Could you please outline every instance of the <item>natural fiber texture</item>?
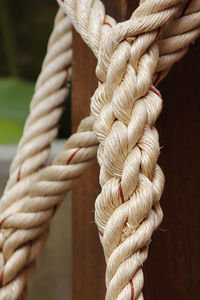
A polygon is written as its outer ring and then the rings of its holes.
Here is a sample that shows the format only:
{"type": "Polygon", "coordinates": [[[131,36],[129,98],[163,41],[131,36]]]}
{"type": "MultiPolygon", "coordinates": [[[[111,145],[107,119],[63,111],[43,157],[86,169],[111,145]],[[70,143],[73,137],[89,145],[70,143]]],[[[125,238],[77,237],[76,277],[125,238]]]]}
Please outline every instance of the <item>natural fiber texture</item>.
{"type": "Polygon", "coordinates": [[[158,42],[159,50],[159,61],[157,67],[157,72],[156,76],[154,80],[154,84],[157,85],[167,74],[175,62],[179,61],[187,52],[191,43],[192,43],[199,37],[200,33],[200,0],[193,0],[191,1],[186,1],[186,4],[181,11],[181,15],[163,28],[162,33],[158,42]]]}
{"type": "Polygon", "coordinates": [[[48,46],[48,52],[44,60],[41,73],[37,81],[35,91],[30,108],[30,113],[25,125],[23,135],[18,146],[16,155],[12,162],[9,180],[5,189],[4,195],[1,199],[0,205],[1,213],[10,205],[27,194],[33,181],[35,181],[39,169],[44,166],[48,158],[50,146],[52,141],[57,136],[57,131],[58,121],[62,112],[63,103],[68,94],[68,90],[67,81],[71,79],[72,43],[71,22],[60,9],[55,20],[55,27],[50,38],[48,46]]]}
{"type": "Polygon", "coordinates": [[[153,81],[159,82],[167,73],[174,62],[184,55],[189,45],[199,34],[199,4],[194,0],[183,12],[183,17],[173,21],[174,17],[180,15],[182,1],[141,1],[141,5],[133,14],[131,20],[118,24],[110,16],[105,16],[104,7],[100,1],[59,1],[72,20],[73,24],[98,58],[97,75],[101,83],[92,100],[92,116],[82,120],[77,132],[66,143],[66,151],[58,155],[51,166],[39,171],[47,159],[47,150],[55,134],[46,133],[56,125],[61,111],[53,116],[53,109],[59,107],[66,96],[66,89],[63,85],[65,78],[72,73],[63,71],[70,63],[70,57],[67,53],[71,43],[69,18],[59,11],[43,68],[36,87],[36,95],[32,101],[30,115],[25,127],[24,135],[18,149],[18,153],[12,165],[9,181],[1,205],[1,232],[2,264],[0,268],[0,278],[1,284],[0,299],[18,299],[21,294],[25,298],[25,288],[33,270],[33,261],[41,251],[46,241],[49,223],[57,207],[70,187],[73,179],[81,175],[95,156],[99,142],[98,159],[101,167],[100,180],[102,191],[97,199],[95,216],[104,250],[107,263],[106,279],[107,287],[106,299],[142,299],[143,274],[140,267],[147,256],[149,242],[152,234],[162,219],[159,201],[164,181],[162,172],[156,163],[159,152],[158,135],[153,125],[161,109],[162,101],[159,93],[152,85],[153,81]],[[51,76],[57,78],[56,84],[52,85],[51,76]],[[49,95],[59,91],[59,96],[54,98],[49,95]],[[190,24],[185,26],[185,17],[189,18],[190,24]],[[61,72],[65,72],[65,77],[57,77],[61,72]],[[176,24],[176,30],[171,26],[172,22],[176,24]],[[43,155],[38,155],[44,148],[43,155]],[[46,96],[49,102],[44,101],[46,96]],[[157,42],[160,36],[161,41],[157,42]]]}
{"type": "Polygon", "coordinates": [[[70,187],[72,182],[72,178],[77,178],[85,169],[89,164],[92,158],[96,156],[98,141],[93,131],[93,117],[88,117],[81,121],[77,131],[67,142],[65,152],[59,154],[54,160],[52,167],[42,169],[48,157],[47,153],[51,143],[56,134],[59,117],[62,111],[61,105],[67,96],[68,89],[67,82],[71,77],[71,34],[69,18],[60,10],[56,18],[54,30],[50,38],[47,55],[44,61],[43,68],[36,85],[36,91],[31,103],[31,110],[25,126],[24,133],[19,145],[16,157],[13,161],[11,168],[10,177],[4,195],[1,200],[1,237],[0,241],[1,251],[0,278],[1,289],[0,290],[0,299],[15,299],[26,296],[26,285],[32,275],[34,268],[34,261],[43,248],[47,239],[50,220],[53,216],[57,207],[70,187]],[[71,161],[76,165],[70,166],[71,161]],[[36,183],[39,175],[40,182],[36,183]],[[59,116],[55,115],[58,109],[59,116]],[[50,133],[53,131],[54,135],[50,133]]]}
{"type": "Polygon", "coordinates": [[[34,236],[31,237],[30,232],[24,230],[15,231],[15,228],[26,228],[26,222],[34,224],[31,214],[26,214],[23,208],[27,203],[29,196],[29,190],[38,177],[39,172],[48,159],[51,142],[56,137],[57,133],[58,122],[62,111],[63,102],[67,98],[69,90],[67,83],[71,77],[72,43],[71,22],[60,9],[55,20],[55,25],[48,44],[48,51],[43,63],[42,70],[37,82],[34,95],[30,107],[30,113],[26,122],[23,135],[19,144],[17,152],[11,166],[9,180],[5,189],[4,194],[0,202],[1,219],[0,224],[2,228],[0,234],[0,285],[7,285],[0,289],[0,299],[17,299],[22,293],[27,281],[30,277],[32,273],[34,264],[31,263],[44,246],[47,237],[48,225],[42,236],[40,230],[35,229],[35,235],[39,234],[39,239],[31,242],[34,236]],[[29,242],[25,245],[26,240],[25,233],[29,234],[29,242]],[[9,241],[12,241],[12,251],[8,250],[9,241]],[[29,268],[22,269],[27,263],[29,268]],[[11,218],[8,223],[8,216],[11,218]],[[21,248],[15,251],[22,244],[21,248]],[[4,227],[6,221],[8,225],[4,227]]]}
{"type": "MultiPolygon", "coordinates": [[[[161,109],[161,98],[158,92],[152,85],[156,77],[158,61],[158,47],[156,43],[158,36],[157,29],[166,24],[179,10],[179,2],[171,1],[146,1],[132,14],[132,20],[115,25],[102,39],[99,27],[104,21],[104,11],[99,1],[90,1],[91,6],[83,1],[64,1],[64,8],[72,19],[73,24],[80,33],[82,37],[93,50],[98,59],[97,76],[102,83],[96,91],[92,101],[91,109],[96,120],[94,128],[100,143],[98,150],[98,160],[101,168],[100,175],[100,183],[102,187],[102,191],[96,201],[95,210],[95,220],[97,224],[107,263],[106,278],[106,284],[107,288],[106,299],[142,299],[143,274],[141,268],[144,261],[147,257],[149,243],[153,232],[158,226],[162,219],[162,213],[159,204],[164,182],[163,174],[156,163],[159,152],[159,148],[157,131],[153,126],[161,109]],[[98,43],[93,42],[94,31],[90,34],[96,22],[96,7],[98,7],[98,31],[95,36],[98,43]]],[[[169,59],[168,65],[161,66],[159,70],[171,67],[169,59]]]]}

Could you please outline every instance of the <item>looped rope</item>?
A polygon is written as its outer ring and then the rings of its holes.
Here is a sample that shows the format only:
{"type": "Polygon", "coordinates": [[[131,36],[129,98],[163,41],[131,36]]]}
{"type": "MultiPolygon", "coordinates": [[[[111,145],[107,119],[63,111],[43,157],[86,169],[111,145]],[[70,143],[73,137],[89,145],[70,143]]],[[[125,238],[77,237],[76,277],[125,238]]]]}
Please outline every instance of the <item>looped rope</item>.
{"type": "Polygon", "coordinates": [[[104,251],[107,265],[106,274],[106,282],[107,288],[106,299],[142,299],[143,275],[142,266],[148,255],[148,247],[153,233],[162,220],[162,213],[159,202],[164,183],[163,173],[157,164],[159,152],[158,134],[154,124],[162,108],[161,95],[154,86],[166,75],[173,64],[185,54],[189,46],[200,34],[199,1],[193,0],[186,6],[186,1],[177,0],[159,1],[154,0],[142,1],[129,20],[118,24],[114,19],[106,15],[103,4],[98,0],[58,1],[67,16],[60,10],[56,18],[54,30],[50,39],[47,53],[31,104],[30,114],[26,123],[23,136],[19,144],[17,153],[10,170],[10,177],[0,204],[0,244],[1,248],[0,283],[0,300],[26,298],[26,286],[32,275],[34,268],[34,262],[44,246],[48,235],[50,221],[66,193],[70,188],[73,180],[82,174],[96,155],[98,147],[98,159],[100,166],[100,182],[102,189],[95,203],[95,217],[104,251]],[[81,122],[76,133],[68,139],[65,151],[57,155],[51,166],[44,168],[48,155],[50,145],[56,134],[62,104],[67,95],[68,88],[65,82],[71,78],[71,28],[69,19],[98,59],[96,73],[100,83],[91,100],[91,115],[81,122]]]}

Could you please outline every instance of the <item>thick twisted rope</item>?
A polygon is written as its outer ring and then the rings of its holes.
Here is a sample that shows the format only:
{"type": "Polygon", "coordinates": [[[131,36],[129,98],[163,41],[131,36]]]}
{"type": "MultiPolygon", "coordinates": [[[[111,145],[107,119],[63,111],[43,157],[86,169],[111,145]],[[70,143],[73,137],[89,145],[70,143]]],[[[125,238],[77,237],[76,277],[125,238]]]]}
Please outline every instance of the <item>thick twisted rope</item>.
{"type": "Polygon", "coordinates": [[[157,67],[157,71],[156,75],[154,79],[154,84],[157,85],[167,74],[173,65],[175,63],[181,59],[187,52],[191,43],[193,43],[199,37],[200,33],[200,0],[193,0],[187,2],[180,16],[171,22],[164,28],[162,33],[158,42],[159,48],[159,61],[157,67]]]}
{"type": "MultiPolygon", "coordinates": [[[[33,206],[28,206],[27,203],[28,197],[21,206],[21,211],[26,213],[14,214],[4,218],[2,223],[2,227],[7,228],[27,228],[27,230],[23,230],[24,238],[26,241],[31,240],[38,235],[39,235],[48,228],[48,220],[52,217],[53,207],[59,203],[63,197],[65,192],[69,189],[71,183],[70,179],[75,178],[80,175],[87,165],[87,161],[90,161],[95,156],[97,145],[97,140],[92,130],[93,120],[91,117],[82,122],[79,131],[86,131],[86,133],[80,135],[78,138],[72,137],[68,144],[67,148],[70,147],[75,148],[59,156],[53,163],[57,165],[44,170],[41,174],[40,178],[41,182],[36,183],[29,194],[33,197],[29,203],[33,202],[33,206]],[[40,230],[35,230],[33,234],[32,228],[41,226],[40,230]],[[88,142],[85,140],[90,140],[89,147],[92,148],[88,150],[88,142]],[[37,214],[30,214],[30,210],[33,213],[36,209],[37,214]],[[47,222],[45,229],[41,224],[47,222]],[[67,164],[76,163],[75,167],[67,164]],[[58,167],[61,163],[63,167],[58,167]],[[81,135],[81,143],[80,141],[80,137],[81,135]],[[87,133],[88,130],[89,136],[87,133]]],[[[4,257],[6,262],[7,262],[3,269],[3,278],[2,282],[4,286],[13,279],[8,278],[16,275],[7,275],[10,273],[14,273],[9,266],[11,266],[13,260],[17,265],[17,257],[14,252],[13,245],[18,240],[17,246],[21,245],[20,236],[23,233],[18,230],[19,235],[15,234],[13,238],[9,240],[10,244],[8,242],[6,247],[4,247],[4,257]]],[[[30,261],[25,258],[21,266],[14,267],[16,274],[20,274],[17,278],[17,280],[22,277],[23,285],[25,286],[27,280],[27,276],[21,276],[22,272],[19,271],[30,261]]],[[[9,288],[3,288],[5,298],[11,289],[8,283],[9,288]]],[[[42,247],[38,246],[38,252],[30,250],[36,253],[32,260],[36,257],[41,250],[42,247]]],[[[124,198],[122,187],[120,194],[123,200],[124,198]]],[[[114,21],[110,18],[110,22],[114,25],[114,21]]],[[[44,240],[40,235],[39,241],[44,240]]],[[[15,287],[14,281],[10,283],[15,287]]],[[[153,118],[156,118],[155,111],[154,114],[153,118]]],[[[26,251],[28,251],[28,247],[26,246],[26,251]]],[[[34,248],[31,244],[30,248],[34,248]]],[[[24,254],[22,250],[22,258],[24,254]]],[[[157,90],[153,89],[154,93],[157,90]]],[[[133,289],[131,284],[131,290],[133,289]]],[[[23,288],[21,290],[22,293],[23,288]]]]}
{"type": "Polygon", "coordinates": [[[80,124],[77,133],[72,136],[67,142],[65,152],[61,153],[55,158],[52,166],[44,168],[40,173],[40,180],[34,183],[31,189],[30,195],[25,198],[21,207],[20,211],[9,215],[3,219],[3,228],[7,228],[18,229],[11,232],[7,232],[7,236],[2,246],[2,253],[5,263],[1,271],[2,286],[0,294],[0,299],[7,299],[8,295],[12,299],[18,299],[26,286],[29,279],[23,272],[26,265],[28,270],[32,268],[31,262],[36,258],[41,251],[45,243],[50,220],[54,214],[57,207],[63,199],[66,193],[71,188],[72,180],[80,176],[88,166],[92,159],[96,154],[98,142],[92,130],[93,121],[91,117],[87,117],[80,124]],[[18,287],[18,292],[12,293],[16,286],[18,287]],[[24,284],[18,285],[19,277],[24,284]]]}
{"type": "MultiPolygon", "coordinates": [[[[161,33],[159,39],[159,49],[160,53],[159,62],[156,71],[156,77],[159,76],[154,83],[156,85],[163,78],[164,78],[174,63],[181,59],[186,53],[191,43],[193,43],[200,33],[200,4],[198,0],[194,0],[190,1],[183,1],[183,6],[179,5],[182,10],[180,15],[165,26],[162,27],[161,33]]],[[[59,4],[70,17],[72,21],[73,25],[93,51],[96,57],[98,56],[98,51],[101,39],[101,34],[103,26],[108,24],[112,25],[116,24],[115,20],[109,16],[105,14],[105,9],[103,5],[100,1],[88,1],[79,3],[79,1],[67,1],[58,0],[59,4]],[[88,7],[90,7],[90,12],[88,8],[88,7]]],[[[141,3],[146,1],[142,0],[141,3]]]]}
{"type": "MultiPolygon", "coordinates": [[[[158,52],[156,54],[155,35],[148,31],[148,35],[136,38],[131,47],[124,39],[140,32],[140,28],[144,32],[146,26],[152,30],[151,24],[155,25],[155,19],[148,23],[148,17],[143,24],[138,20],[138,29],[135,18],[129,33],[127,28],[120,28],[120,26],[103,40],[98,58],[97,75],[104,84],[98,88],[93,99],[92,110],[96,119],[95,128],[100,144],[98,154],[99,162],[101,167],[100,180],[102,191],[96,202],[96,221],[98,225],[107,262],[107,292],[106,299],[129,299],[133,297],[133,289],[135,298],[143,298],[141,291],[143,283],[143,276],[140,267],[147,256],[147,246],[151,237],[152,233],[159,224],[162,218],[162,214],[158,203],[164,182],[161,170],[155,164],[157,160],[159,149],[157,133],[153,125],[160,109],[160,95],[151,85],[158,60],[158,52]],[[126,243],[127,236],[135,240],[136,245],[126,243]],[[136,83],[130,87],[131,80],[136,83]],[[149,92],[150,88],[153,93],[149,92]]],[[[82,28],[77,26],[78,31],[83,29],[83,37],[92,48],[93,44],[85,33],[84,23],[82,28]]],[[[86,19],[92,23],[92,17],[86,19]]],[[[164,24],[156,24],[157,28],[164,24]]],[[[82,12],[84,8],[84,3],[82,7],[82,12]]],[[[77,3],[77,12],[79,7],[77,3]]]]}
{"type": "Polygon", "coordinates": [[[18,146],[17,152],[10,169],[10,176],[3,197],[1,198],[0,207],[1,212],[13,203],[27,195],[33,181],[35,181],[39,169],[43,167],[47,160],[49,155],[49,151],[52,140],[56,137],[58,124],[62,111],[63,103],[68,94],[69,90],[67,82],[71,77],[71,69],[72,51],[71,46],[72,42],[71,25],[69,18],[68,19],[60,9],[55,20],[55,26],[48,44],[48,52],[44,60],[41,73],[36,84],[35,92],[30,107],[30,113],[25,125],[23,135],[18,146]]]}
{"type": "Polygon", "coordinates": [[[177,14],[179,7],[180,1],[162,2],[146,1],[135,11],[127,24],[117,24],[108,34],[101,44],[96,72],[98,77],[103,83],[96,91],[92,101],[91,109],[96,120],[94,126],[100,144],[98,150],[98,159],[100,166],[100,182],[102,190],[95,203],[95,220],[98,227],[107,264],[106,273],[106,299],[143,299],[142,289],[143,285],[143,277],[142,266],[148,255],[148,246],[153,232],[159,225],[162,219],[162,213],[159,202],[164,184],[164,176],[157,163],[159,152],[158,134],[154,124],[160,112],[162,105],[161,97],[152,85],[159,56],[159,52],[156,40],[158,36],[158,29],[163,26],[177,14]]]}
{"type": "MultiPolygon", "coordinates": [[[[38,176],[39,171],[45,164],[48,158],[51,142],[56,137],[57,133],[58,122],[62,111],[63,102],[67,97],[69,90],[67,83],[71,77],[71,69],[72,51],[71,46],[72,42],[71,23],[62,10],[59,10],[55,20],[55,25],[48,44],[48,51],[43,63],[42,70],[37,82],[34,95],[31,103],[30,112],[25,125],[24,132],[18,147],[17,153],[12,163],[10,170],[10,176],[2,198],[0,204],[1,220],[0,224],[3,228],[3,223],[9,215],[20,212],[24,202],[27,198],[31,186],[38,176]]],[[[6,287],[9,291],[7,296],[2,288],[0,291],[0,298],[3,299],[9,296],[17,299],[22,293],[24,286],[24,278],[28,279],[31,275],[34,264],[30,264],[29,267],[24,269],[14,282],[6,287]]],[[[2,228],[0,235],[0,249],[1,247],[0,262],[1,273],[0,280],[0,285],[3,285],[5,257],[3,254],[3,247],[5,240],[13,230],[12,224],[10,228],[7,232],[2,228]]],[[[44,246],[47,236],[47,230],[37,242],[29,247],[36,256],[39,250],[44,246]]],[[[12,265],[12,260],[10,266],[11,273],[16,272],[12,265]]],[[[16,259],[19,266],[23,263],[16,259]]],[[[30,256],[30,261],[34,260],[30,256]]]]}
{"type": "MultiPolygon", "coordinates": [[[[71,33],[69,30],[70,25],[69,20],[62,11],[59,11],[55,24],[55,27],[50,39],[47,55],[44,62],[41,74],[36,85],[36,92],[31,103],[31,111],[25,126],[24,134],[18,148],[18,152],[12,164],[11,171],[12,176],[9,181],[3,198],[1,204],[1,238],[0,242],[1,252],[0,277],[0,299],[17,299],[23,295],[26,296],[26,284],[31,277],[34,269],[34,261],[43,248],[47,238],[49,225],[50,220],[54,214],[57,207],[70,187],[72,178],[74,179],[81,174],[90,162],[92,158],[96,156],[98,140],[93,132],[93,118],[89,117],[84,119],[79,125],[77,133],[70,138],[67,143],[65,152],[58,155],[55,159],[51,168],[44,168],[42,173],[41,169],[46,161],[47,156],[42,156],[42,161],[39,166],[34,164],[37,160],[35,155],[31,162],[30,160],[37,150],[32,152],[33,143],[29,137],[33,131],[32,139],[38,133],[37,137],[43,138],[42,133],[52,127],[57,125],[59,118],[52,115],[52,110],[58,107],[61,110],[60,106],[66,97],[66,88],[65,84],[67,75],[69,80],[71,76],[71,68],[66,73],[66,65],[70,67],[71,59],[71,33]],[[22,163],[26,172],[22,173],[21,166],[15,178],[12,173],[15,166],[19,167],[22,163]],[[46,184],[46,172],[51,183],[51,187],[44,192],[46,184]],[[51,77],[51,73],[56,79],[56,85],[52,85],[51,77]],[[40,180],[38,186],[35,181],[41,171],[40,180]],[[78,162],[74,167],[70,167],[71,161],[77,162],[78,158],[78,162]],[[12,197],[15,190],[19,191],[16,198],[12,197]],[[54,179],[57,172],[61,175],[56,179],[54,179]],[[60,62],[58,60],[60,52],[62,55],[60,62]],[[62,173],[62,165],[67,166],[62,173]],[[46,90],[41,86],[46,83],[46,90]],[[64,76],[59,76],[64,70],[64,76]],[[41,123],[37,126],[38,118],[41,123]],[[60,191],[54,196],[56,190],[60,191]],[[51,92],[53,97],[48,97],[51,92]],[[26,149],[22,148],[25,143],[26,149]],[[35,189],[37,196],[34,197],[35,189]],[[65,93],[61,93],[64,88],[65,93]],[[70,49],[70,58],[68,53],[70,49]],[[51,60],[54,60],[50,66],[51,60]],[[28,181],[28,187],[25,186],[28,181]],[[28,193],[32,189],[32,193],[28,193]],[[42,107],[43,102],[46,102],[42,107]],[[18,185],[22,182],[21,186],[18,185]]],[[[49,139],[47,144],[39,143],[39,147],[48,148],[54,136],[47,133],[49,139]]]]}

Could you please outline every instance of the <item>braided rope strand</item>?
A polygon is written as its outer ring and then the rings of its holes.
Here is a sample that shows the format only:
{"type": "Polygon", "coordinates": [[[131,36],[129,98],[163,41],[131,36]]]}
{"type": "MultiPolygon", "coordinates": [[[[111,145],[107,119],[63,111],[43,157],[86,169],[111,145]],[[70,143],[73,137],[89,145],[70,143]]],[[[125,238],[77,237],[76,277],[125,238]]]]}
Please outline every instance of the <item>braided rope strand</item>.
{"type": "Polygon", "coordinates": [[[71,46],[72,42],[71,25],[69,20],[60,9],[54,22],[56,23],[49,42],[47,54],[45,58],[41,73],[36,84],[35,92],[30,107],[30,113],[25,125],[23,135],[18,146],[16,155],[12,162],[10,169],[10,174],[9,179],[0,203],[0,211],[3,211],[14,202],[16,203],[19,199],[27,195],[30,187],[37,177],[38,170],[42,168],[48,159],[51,142],[56,137],[58,124],[62,110],[63,103],[68,94],[69,89],[66,83],[71,77],[71,69],[72,51],[71,46]]]}
{"type": "MultiPolygon", "coordinates": [[[[130,299],[127,289],[130,282],[138,282],[134,289],[135,299],[143,299],[141,291],[143,283],[143,276],[140,269],[143,262],[147,257],[148,241],[143,246],[144,251],[137,247],[134,252],[116,267],[116,262],[111,266],[116,268],[113,274],[108,259],[113,258],[112,254],[119,244],[123,244],[123,240],[139,227],[143,220],[150,214],[152,206],[154,206],[155,216],[153,220],[153,231],[151,228],[151,234],[162,220],[162,213],[158,203],[164,181],[161,170],[155,166],[159,153],[158,136],[153,124],[160,110],[158,104],[158,110],[149,106],[149,112],[139,99],[146,95],[150,87],[158,60],[158,48],[154,41],[157,37],[156,27],[151,27],[153,23],[158,28],[162,26],[172,18],[177,11],[173,1],[172,7],[163,7],[161,2],[161,7],[146,7],[146,14],[143,24],[140,9],[133,14],[133,23],[126,27],[123,23],[115,26],[101,43],[98,57],[97,74],[100,81],[104,83],[97,90],[92,100],[91,109],[96,120],[94,128],[100,143],[98,151],[98,160],[101,168],[100,175],[100,181],[102,188],[102,192],[96,201],[95,210],[95,219],[99,229],[107,263],[107,273],[106,278],[107,290],[106,299],[130,299]],[[123,166],[127,157],[132,156],[130,161],[133,166],[134,172],[128,174],[132,185],[127,185],[125,190],[121,180],[127,181],[123,177],[123,166]],[[128,36],[142,34],[133,41],[132,46],[126,40],[128,36]],[[119,194],[119,190],[123,196],[123,205],[119,204],[119,194]],[[144,159],[139,158],[140,148],[144,154],[144,159]],[[123,190],[130,193],[126,198],[123,194],[123,190]],[[148,15],[153,14],[154,23],[148,15]],[[158,17],[162,8],[162,18],[158,17]],[[126,230],[126,223],[131,230],[126,230]],[[146,76],[142,78],[142,71],[146,76]],[[139,140],[139,145],[134,149],[139,140]],[[145,26],[149,29],[145,31],[145,26]],[[133,194],[138,194],[134,198],[133,194]],[[163,22],[159,23],[160,18],[163,22]],[[129,85],[132,80],[132,86],[129,85]]],[[[150,103],[154,101],[154,95],[161,99],[153,89],[153,96],[149,92],[150,103]]]]}
{"type": "MultiPolygon", "coordinates": [[[[169,23],[162,27],[161,33],[158,38],[159,50],[159,61],[156,70],[154,81],[154,85],[157,85],[168,73],[174,63],[181,59],[186,53],[191,43],[192,43],[197,39],[200,34],[200,4],[198,0],[193,0],[188,2],[187,6],[175,19],[170,21],[169,23]]],[[[102,31],[107,23],[110,26],[114,26],[117,22],[112,18],[105,14],[105,8],[99,0],[91,1],[75,1],[71,0],[67,1],[57,0],[62,9],[70,16],[73,25],[80,34],[84,40],[93,51],[97,58],[99,54],[99,47],[102,36],[101,35],[102,31]],[[96,44],[90,40],[96,38],[96,44]],[[96,8],[98,5],[98,12],[96,12],[96,8]]],[[[183,9],[185,1],[181,1],[180,9],[183,9]]],[[[140,1],[141,4],[146,1],[140,1]]],[[[108,31],[110,29],[107,25],[108,31]]]]}
{"type": "MultiPolygon", "coordinates": [[[[98,59],[97,75],[102,83],[97,90],[92,100],[92,109],[93,115],[83,120],[78,128],[78,132],[69,139],[66,145],[66,151],[58,155],[51,166],[42,170],[31,186],[29,195],[22,194],[17,202],[5,204],[0,222],[2,234],[2,251],[1,255],[3,264],[0,268],[0,279],[2,287],[0,293],[0,300],[7,299],[8,295],[14,299],[18,299],[20,295],[25,299],[26,295],[26,285],[32,273],[35,259],[41,251],[46,241],[50,221],[57,207],[63,199],[65,194],[70,188],[73,180],[82,174],[96,155],[97,147],[99,142],[98,159],[101,167],[100,182],[102,186],[102,191],[96,202],[96,222],[99,228],[100,236],[104,249],[107,265],[106,277],[107,289],[106,299],[142,299],[143,275],[141,266],[148,254],[148,245],[152,234],[161,221],[162,217],[159,201],[163,186],[163,175],[156,163],[159,152],[158,135],[156,130],[153,126],[161,110],[162,102],[160,94],[152,85],[162,55],[169,55],[168,64],[163,65],[163,71],[170,67],[176,60],[170,60],[172,48],[167,46],[168,41],[164,46],[158,45],[165,50],[159,58],[156,41],[159,37],[158,28],[170,20],[169,27],[179,8],[180,1],[169,1],[156,5],[155,0],[138,8],[132,16],[133,24],[125,31],[122,25],[110,30],[117,25],[114,19],[105,15],[104,8],[100,1],[61,1],[64,9],[68,12],[76,28],[93,50],[98,59]],[[158,19],[149,32],[148,22],[157,17],[158,19]],[[92,130],[95,116],[95,128],[99,141],[92,130]],[[109,36],[116,36],[119,42],[109,40],[109,36]],[[143,21],[143,31],[136,26],[143,21]],[[129,85],[135,82],[135,88],[129,85]],[[159,13],[162,20],[159,24],[159,13]],[[117,149],[112,149],[114,143],[117,149]],[[102,38],[107,45],[103,45],[102,38]],[[128,267],[130,272],[126,273],[128,267]]],[[[40,76],[36,88],[40,88],[53,72],[57,72],[59,67],[59,59],[55,64],[40,76]]],[[[51,59],[56,59],[56,54],[51,51],[50,59],[45,59],[43,66],[46,68],[51,59]]],[[[185,13],[193,15],[197,9],[197,5],[192,11],[189,5],[185,13]]],[[[180,35],[180,31],[170,34],[169,28],[165,37],[180,35]]],[[[39,101],[36,97],[32,104],[32,108],[36,107],[39,101]]],[[[56,42],[60,34],[59,29],[54,36],[56,42]]],[[[192,30],[200,27],[197,20],[192,30]]],[[[15,176],[12,188],[17,184],[15,176]]],[[[17,179],[22,176],[18,169],[17,179]]],[[[29,148],[22,156],[28,155],[29,148]]],[[[188,39],[183,45],[189,45],[188,39]]],[[[27,146],[30,141],[27,134],[27,146]]],[[[198,36],[194,33],[193,40],[198,36]]],[[[46,95],[42,90],[40,95],[46,95]]],[[[52,38],[49,45],[53,44],[52,38]]],[[[178,49],[173,47],[174,52],[178,49]]],[[[33,127],[33,137],[35,132],[33,127]]]]}
{"type": "MultiPolygon", "coordinates": [[[[67,191],[71,188],[72,180],[80,176],[91,163],[92,158],[96,156],[98,142],[96,137],[92,130],[93,118],[89,117],[81,121],[77,133],[71,136],[66,145],[66,151],[58,155],[54,160],[52,166],[44,168],[40,173],[39,180],[33,183],[29,198],[24,199],[23,204],[19,213],[11,214],[1,222],[1,226],[6,233],[6,237],[2,249],[2,256],[5,262],[0,271],[3,275],[1,284],[2,286],[0,296],[1,300],[6,299],[12,290],[8,286],[15,286],[20,278],[23,283],[21,290],[21,294],[29,279],[29,277],[23,275],[24,266],[29,270],[29,265],[39,254],[42,250],[45,244],[50,222],[54,214],[56,209],[60,204],[64,197],[67,191]],[[16,229],[10,232],[9,228],[16,229]]],[[[11,299],[18,299],[18,296],[13,295],[11,299]]]]}
{"type": "Polygon", "coordinates": [[[187,52],[191,44],[199,37],[200,33],[200,2],[197,0],[193,0],[188,2],[188,4],[182,12],[181,16],[177,18],[168,24],[164,29],[159,41],[158,41],[160,57],[157,67],[157,71],[156,75],[154,79],[154,84],[156,85],[167,75],[173,64],[180,60],[187,52]]]}
{"type": "MultiPolygon", "coordinates": [[[[28,195],[29,189],[38,176],[40,170],[46,162],[49,154],[50,144],[57,134],[57,128],[59,119],[62,112],[63,103],[69,92],[67,84],[71,77],[71,67],[72,53],[71,46],[72,40],[71,27],[71,23],[60,8],[57,14],[53,31],[49,40],[48,51],[43,64],[41,73],[36,84],[35,92],[30,107],[30,113],[25,125],[23,135],[18,146],[17,153],[11,165],[9,179],[0,203],[1,220],[0,245],[1,250],[0,257],[1,262],[0,265],[1,270],[0,275],[0,285],[2,286],[6,277],[6,272],[17,275],[17,270],[23,267],[24,261],[26,261],[26,254],[19,263],[19,253],[16,262],[18,266],[16,269],[12,261],[8,264],[8,268],[3,268],[6,261],[6,254],[4,257],[4,243],[13,231],[13,225],[7,230],[3,229],[3,224],[16,213],[20,212],[22,206],[28,195]]],[[[5,289],[0,289],[0,299],[8,299],[8,294],[16,299],[23,291],[25,297],[25,287],[23,278],[29,280],[34,268],[34,262],[17,277],[15,281],[7,285],[5,289]]],[[[47,238],[48,229],[44,234],[40,235],[38,241],[29,243],[29,254],[32,248],[36,256],[38,255],[38,248],[42,249],[47,238]]],[[[8,273],[8,283],[10,276],[8,273]]],[[[16,250],[17,253],[21,251],[16,250]]],[[[34,257],[29,260],[32,261],[34,257]]]]}
{"type": "MultiPolygon", "coordinates": [[[[150,236],[162,220],[162,214],[159,203],[164,183],[162,171],[156,164],[159,153],[158,135],[156,130],[153,126],[155,120],[161,109],[161,98],[155,93],[149,90],[151,86],[158,59],[158,48],[155,42],[157,31],[151,31],[139,35],[131,44],[120,37],[117,43],[113,43],[111,52],[105,50],[105,45],[109,38],[104,43],[97,68],[97,75],[104,83],[97,90],[92,100],[91,109],[96,119],[94,128],[100,143],[98,151],[98,159],[100,166],[100,183],[103,190],[96,200],[95,209],[95,221],[102,234],[101,239],[107,264],[106,275],[106,284],[107,288],[106,299],[131,299],[130,281],[134,283],[134,299],[142,299],[143,275],[141,268],[147,257],[149,240],[146,240],[146,235],[150,236]],[[128,244],[128,249],[123,248],[125,253],[129,252],[129,256],[125,255],[121,261],[115,251],[129,236],[134,235],[145,219],[149,219],[153,207],[155,207],[151,227],[146,227],[137,240],[137,245],[134,250],[128,244]],[[156,108],[153,103],[160,103],[156,108]],[[100,97],[104,97],[103,102],[100,101],[100,97]],[[154,186],[158,186],[157,192],[154,186]],[[146,94],[149,99],[146,101],[146,94]]],[[[133,29],[137,30],[137,22],[133,29]]],[[[166,21],[169,14],[166,14],[166,21]]],[[[162,25],[158,24],[158,28],[162,25]]]]}

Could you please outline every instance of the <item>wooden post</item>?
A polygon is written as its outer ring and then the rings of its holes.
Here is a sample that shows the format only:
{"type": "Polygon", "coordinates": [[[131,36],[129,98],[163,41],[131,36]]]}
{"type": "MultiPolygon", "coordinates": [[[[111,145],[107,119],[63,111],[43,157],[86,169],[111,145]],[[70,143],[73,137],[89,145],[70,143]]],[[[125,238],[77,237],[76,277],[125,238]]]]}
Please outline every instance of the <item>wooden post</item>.
{"type": "MultiPolygon", "coordinates": [[[[197,47],[192,47],[189,54],[170,71],[167,78],[159,85],[164,101],[164,108],[157,125],[161,139],[161,145],[165,147],[161,150],[160,163],[166,177],[166,183],[165,192],[161,201],[165,216],[161,229],[154,233],[148,260],[145,264],[145,285],[144,289],[145,299],[151,300],[188,299],[195,300],[200,298],[200,291],[198,287],[199,273],[198,266],[200,262],[198,251],[200,247],[199,240],[199,230],[200,226],[198,177],[199,163],[198,155],[199,149],[199,103],[198,99],[200,74],[197,68],[200,63],[200,56],[197,47]]],[[[105,296],[105,286],[104,282],[105,266],[103,253],[94,219],[94,202],[100,190],[98,179],[99,168],[96,161],[89,170],[77,181],[73,191],[72,213],[73,217],[73,242],[72,249],[73,253],[72,266],[73,279],[72,300],[103,300],[105,296]]],[[[72,127],[74,132],[80,120],[89,114],[90,98],[98,84],[95,75],[96,58],[74,30],[74,41],[72,101],[72,127]]],[[[113,16],[119,21],[126,19],[130,16],[138,1],[110,0],[106,2],[106,12],[113,16]]]]}

